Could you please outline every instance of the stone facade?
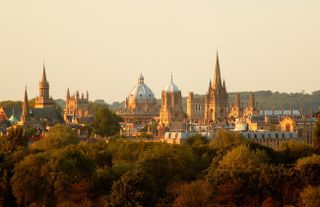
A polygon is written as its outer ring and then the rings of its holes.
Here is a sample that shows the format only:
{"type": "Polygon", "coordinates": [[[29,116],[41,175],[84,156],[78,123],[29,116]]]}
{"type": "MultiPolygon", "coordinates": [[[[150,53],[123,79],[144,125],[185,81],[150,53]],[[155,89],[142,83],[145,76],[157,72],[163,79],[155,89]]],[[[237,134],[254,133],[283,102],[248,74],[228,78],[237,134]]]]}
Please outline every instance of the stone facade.
{"type": "Polygon", "coordinates": [[[89,94],[87,90],[85,98],[84,93],[81,94],[81,98],[78,90],[76,93],[71,96],[70,93],[69,89],[67,90],[66,103],[66,107],[64,111],[64,118],[65,122],[70,123],[75,123],[83,122],[80,120],[84,120],[89,118],[90,117],[89,108],[89,94]]]}
{"type": "Polygon", "coordinates": [[[143,75],[141,74],[138,80],[137,85],[133,87],[125,101],[125,106],[123,110],[118,110],[117,113],[119,115],[123,118],[125,122],[133,122],[141,124],[146,123],[152,122],[158,115],[159,117],[159,108],[154,94],[150,88],[145,84],[143,75]]]}
{"type": "Polygon", "coordinates": [[[49,82],[47,81],[45,65],[43,63],[43,72],[41,81],[39,83],[39,95],[35,100],[35,108],[41,109],[46,108],[51,108],[55,107],[55,104],[53,100],[50,96],[49,91],[49,82]]]}
{"type": "Polygon", "coordinates": [[[162,91],[161,109],[160,112],[160,126],[171,131],[182,131],[186,128],[184,127],[185,119],[184,114],[182,106],[182,96],[181,92],[178,88],[174,83],[172,78],[171,77],[171,81],[168,87],[162,91]]]}
{"type": "Polygon", "coordinates": [[[189,93],[187,104],[187,109],[188,119],[194,122],[203,123],[208,125],[210,124],[222,122],[227,122],[228,116],[228,108],[229,104],[228,101],[228,96],[225,81],[222,81],[220,69],[220,65],[218,53],[216,59],[215,72],[213,82],[211,80],[210,82],[207,94],[203,98],[194,98],[193,93],[189,93]]]}

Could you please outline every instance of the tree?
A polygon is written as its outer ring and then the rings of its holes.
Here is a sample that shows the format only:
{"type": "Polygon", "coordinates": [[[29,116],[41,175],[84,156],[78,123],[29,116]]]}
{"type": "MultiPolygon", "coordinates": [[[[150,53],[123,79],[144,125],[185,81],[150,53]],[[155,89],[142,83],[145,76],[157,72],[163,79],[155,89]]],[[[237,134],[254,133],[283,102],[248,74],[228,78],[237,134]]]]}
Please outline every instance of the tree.
{"type": "Polygon", "coordinates": [[[251,151],[249,147],[245,145],[241,145],[233,149],[227,153],[219,163],[220,168],[231,169],[240,169],[244,170],[258,167],[260,164],[267,163],[269,162],[269,158],[265,152],[261,150],[251,151]]]}
{"type": "Polygon", "coordinates": [[[23,128],[20,126],[13,126],[8,129],[8,134],[6,138],[7,138],[7,147],[10,152],[13,152],[16,148],[20,146],[22,147],[26,147],[28,143],[28,139],[25,135],[23,128]]]}
{"type": "Polygon", "coordinates": [[[301,177],[306,185],[319,185],[320,183],[320,177],[319,179],[320,171],[320,155],[313,155],[308,157],[302,158],[300,158],[297,162],[295,166],[295,169],[299,172],[301,177]]]}
{"type": "Polygon", "coordinates": [[[49,159],[47,154],[41,153],[37,153],[39,154],[26,156],[20,163],[16,164],[14,170],[14,174],[11,181],[12,183],[12,189],[15,196],[19,205],[24,205],[26,206],[34,202],[48,206],[55,206],[54,190],[52,186],[50,186],[46,180],[46,175],[42,171],[42,167],[48,163],[49,159]]]}
{"type": "Polygon", "coordinates": [[[313,155],[314,154],[320,154],[320,148],[304,143],[300,143],[296,141],[288,141],[290,142],[285,142],[280,146],[281,152],[280,150],[280,154],[283,160],[281,161],[284,163],[289,164],[293,164],[300,158],[301,158],[313,155]]]}
{"type": "Polygon", "coordinates": [[[235,145],[240,144],[245,142],[245,140],[243,136],[239,133],[237,132],[233,132],[221,129],[218,129],[211,143],[210,142],[210,146],[214,147],[218,147],[230,145],[235,145]]]}
{"type": "Polygon", "coordinates": [[[210,143],[209,142],[209,140],[205,137],[200,135],[197,135],[193,136],[187,139],[186,142],[188,145],[199,146],[206,144],[210,143]]]}
{"type": "Polygon", "coordinates": [[[140,170],[136,169],[126,173],[122,176],[120,180],[116,181],[112,187],[112,190],[110,198],[111,202],[111,206],[118,207],[135,207],[150,206],[153,204],[155,197],[155,188],[151,180],[140,170]]]}
{"type": "Polygon", "coordinates": [[[205,181],[198,180],[188,184],[184,184],[178,185],[176,189],[175,189],[177,196],[174,201],[173,203],[173,207],[186,207],[184,206],[193,207],[205,207],[209,206],[209,202],[213,192],[213,189],[211,185],[205,181]]]}
{"type": "Polygon", "coordinates": [[[34,143],[31,147],[32,149],[37,150],[45,150],[57,148],[61,148],[65,146],[77,144],[80,142],[80,139],[76,132],[73,131],[70,127],[61,125],[56,125],[48,131],[47,135],[46,135],[45,139],[39,141],[34,143]]]}
{"type": "Polygon", "coordinates": [[[122,120],[122,118],[112,112],[105,106],[100,106],[100,107],[94,114],[93,122],[90,125],[91,128],[93,128],[93,132],[101,136],[111,136],[115,135],[119,133],[121,128],[120,123],[122,120]]]}
{"type": "Polygon", "coordinates": [[[313,207],[320,206],[320,187],[313,187],[309,186],[303,190],[300,195],[301,201],[302,206],[305,207],[313,207]]]}
{"type": "MultiPolygon", "coordinates": [[[[320,145],[320,118],[317,118],[319,119],[318,120],[315,131],[314,144],[319,147],[320,145]]],[[[320,117],[320,115],[319,116],[317,116],[320,117]]],[[[319,113],[320,114],[320,111],[319,113]]]]}

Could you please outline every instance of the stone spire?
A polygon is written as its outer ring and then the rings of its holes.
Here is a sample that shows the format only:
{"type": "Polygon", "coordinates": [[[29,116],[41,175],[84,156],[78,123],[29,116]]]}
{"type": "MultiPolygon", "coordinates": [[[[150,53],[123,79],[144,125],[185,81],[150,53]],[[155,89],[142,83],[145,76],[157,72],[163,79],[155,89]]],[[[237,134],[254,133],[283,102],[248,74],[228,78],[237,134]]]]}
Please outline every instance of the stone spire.
{"type": "Polygon", "coordinates": [[[66,98],[69,99],[70,97],[70,92],[68,87],[67,92],[66,98]]]}
{"type": "Polygon", "coordinates": [[[88,102],[89,100],[89,93],[90,92],[86,91],[86,98],[88,102]]]}
{"type": "Polygon", "coordinates": [[[25,91],[23,104],[22,107],[21,122],[25,122],[29,120],[29,104],[28,100],[27,87],[25,87],[25,91]]]}
{"type": "Polygon", "coordinates": [[[45,67],[45,63],[43,63],[43,71],[41,83],[42,82],[44,83],[47,82],[46,71],[45,67]]]}
{"type": "Polygon", "coordinates": [[[216,58],[215,73],[214,82],[214,86],[216,90],[219,88],[223,87],[222,86],[221,78],[220,65],[218,52],[217,51],[216,58]]]}

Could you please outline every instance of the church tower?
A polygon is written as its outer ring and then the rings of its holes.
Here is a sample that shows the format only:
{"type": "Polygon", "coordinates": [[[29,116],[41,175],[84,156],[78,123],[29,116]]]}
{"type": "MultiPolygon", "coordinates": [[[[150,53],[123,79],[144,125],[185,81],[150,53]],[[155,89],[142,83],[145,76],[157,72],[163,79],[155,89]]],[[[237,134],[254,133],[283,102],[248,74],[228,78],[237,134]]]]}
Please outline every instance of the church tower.
{"type": "Polygon", "coordinates": [[[25,89],[23,104],[22,107],[22,112],[20,120],[20,122],[24,123],[30,120],[30,114],[29,103],[28,99],[27,86],[25,89]]]}
{"type": "Polygon", "coordinates": [[[35,108],[45,108],[54,107],[54,102],[50,96],[49,93],[49,83],[47,80],[45,65],[43,63],[43,72],[41,81],[39,83],[39,95],[40,96],[36,97],[35,104],[35,108]]]}
{"type": "Polygon", "coordinates": [[[213,82],[210,81],[209,88],[206,97],[205,110],[206,108],[205,115],[205,122],[208,124],[215,122],[222,122],[227,120],[228,116],[228,95],[227,93],[225,81],[222,82],[220,67],[220,63],[218,54],[217,52],[216,60],[215,71],[213,79],[213,82]]]}
{"type": "Polygon", "coordinates": [[[173,81],[173,79],[171,76],[171,81],[169,85],[162,92],[162,98],[160,116],[160,126],[161,124],[164,128],[168,128],[171,131],[180,131],[184,130],[184,115],[182,107],[182,96],[181,92],[178,88],[173,81]]]}

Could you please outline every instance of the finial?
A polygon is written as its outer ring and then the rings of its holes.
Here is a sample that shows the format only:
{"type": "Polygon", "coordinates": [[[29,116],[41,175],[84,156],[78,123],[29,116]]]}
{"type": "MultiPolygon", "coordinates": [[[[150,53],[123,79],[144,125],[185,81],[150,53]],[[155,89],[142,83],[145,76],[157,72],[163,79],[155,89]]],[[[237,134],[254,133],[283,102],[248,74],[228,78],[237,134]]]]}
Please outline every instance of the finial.
{"type": "Polygon", "coordinates": [[[173,82],[173,73],[171,73],[171,82],[173,82]]]}

